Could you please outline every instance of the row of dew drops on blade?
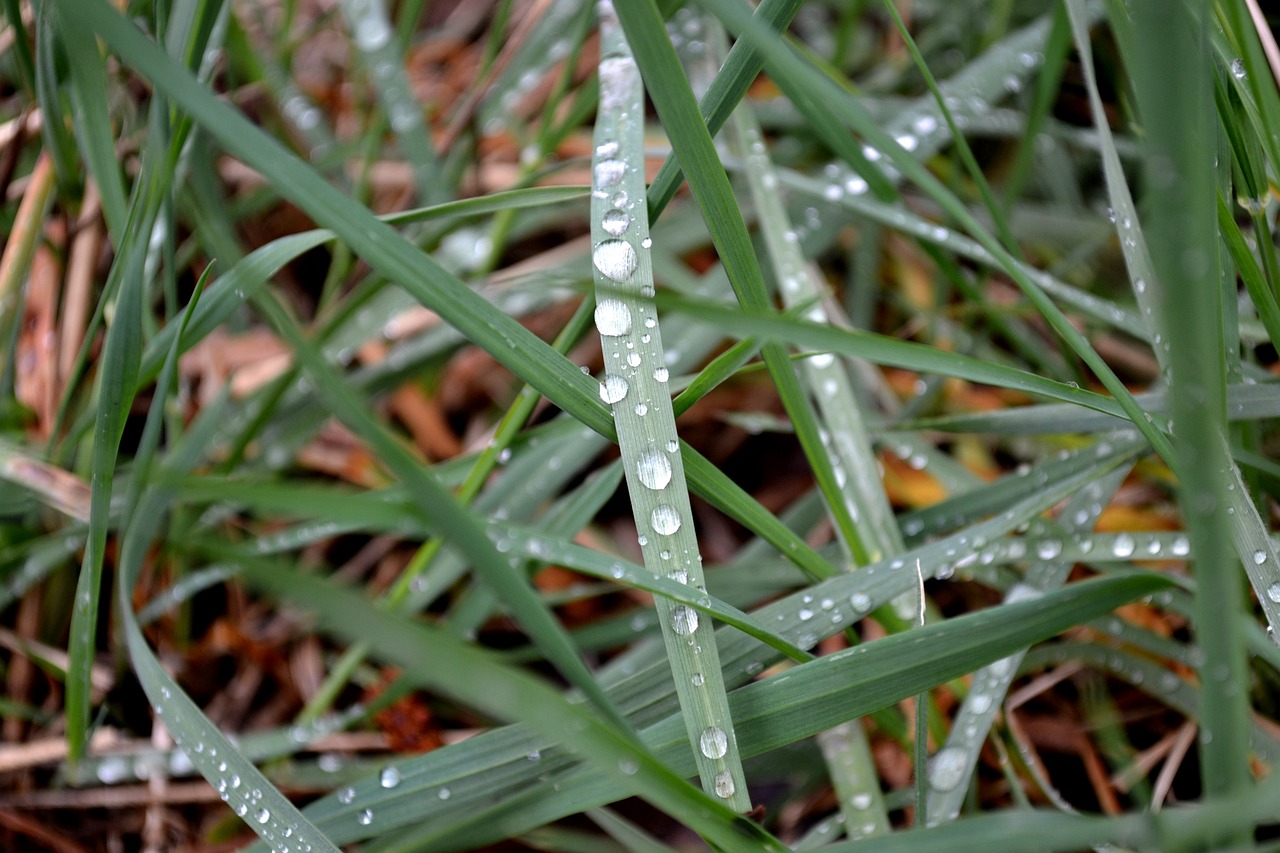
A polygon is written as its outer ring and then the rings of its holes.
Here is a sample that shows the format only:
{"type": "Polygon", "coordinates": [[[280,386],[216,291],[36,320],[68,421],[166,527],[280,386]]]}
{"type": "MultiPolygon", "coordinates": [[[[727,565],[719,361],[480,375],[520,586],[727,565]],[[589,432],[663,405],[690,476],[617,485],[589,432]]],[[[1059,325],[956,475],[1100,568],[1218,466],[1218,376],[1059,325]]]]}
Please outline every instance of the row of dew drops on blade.
{"type": "MultiPolygon", "coordinates": [[[[609,209],[602,215],[601,228],[611,236],[595,245],[592,259],[597,270],[609,280],[621,284],[629,280],[640,262],[634,247],[624,236],[633,222],[628,209],[636,203],[619,186],[628,166],[618,158],[619,143],[607,140],[596,147],[593,174],[594,194],[609,201],[609,209]]],[[[621,340],[624,345],[610,354],[619,364],[608,366],[599,390],[602,401],[611,406],[625,405],[632,386],[624,373],[629,371],[633,379],[646,361],[631,338],[634,320],[630,306],[622,300],[610,297],[599,300],[594,316],[597,331],[604,337],[621,340]]],[[[673,435],[661,446],[643,450],[635,461],[636,476],[645,488],[661,493],[672,482],[673,470],[669,455],[679,452],[679,442],[673,435]]],[[[681,514],[675,506],[659,502],[649,515],[652,532],[659,536],[673,536],[682,526],[681,514]]],[[[706,758],[716,760],[727,755],[728,741],[726,731],[712,724],[699,736],[699,749],[706,758]]],[[[692,636],[699,628],[699,613],[691,607],[679,604],[672,609],[671,628],[677,635],[692,636]]],[[[728,798],[736,792],[733,778],[727,770],[716,775],[713,788],[719,797],[728,798]]],[[[639,342],[642,347],[655,341],[657,318],[651,315],[644,317],[639,342]]],[[[652,369],[652,379],[661,386],[669,381],[669,368],[662,362],[652,369]]],[[[689,572],[677,566],[668,574],[671,579],[687,585],[689,572]]],[[[645,417],[650,409],[647,400],[636,400],[632,408],[636,416],[645,417]]],[[[601,75],[607,75],[609,62],[631,63],[629,58],[602,62],[601,75]]],[[[651,285],[643,285],[641,295],[649,300],[654,294],[651,285]]],[[[706,677],[698,672],[691,676],[694,686],[700,686],[706,677]]],[[[667,548],[660,551],[660,558],[670,561],[672,553],[667,548]]],[[[647,236],[640,242],[643,249],[651,248],[651,241],[647,236]]],[[[648,535],[640,533],[640,545],[648,544],[648,535]]]]}

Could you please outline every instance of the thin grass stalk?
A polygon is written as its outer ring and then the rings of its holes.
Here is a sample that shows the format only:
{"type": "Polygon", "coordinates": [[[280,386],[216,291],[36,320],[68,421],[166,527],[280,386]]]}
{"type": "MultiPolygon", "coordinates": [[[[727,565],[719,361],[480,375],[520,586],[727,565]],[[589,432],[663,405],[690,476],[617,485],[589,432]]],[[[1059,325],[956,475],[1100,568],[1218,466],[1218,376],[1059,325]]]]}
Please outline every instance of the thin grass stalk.
{"type": "MultiPolygon", "coordinates": [[[[844,361],[824,352],[804,360],[800,373],[816,406],[832,471],[843,487],[839,496],[854,523],[852,540],[844,537],[845,529],[836,525],[842,547],[851,559],[851,567],[877,561],[903,550],[902,538],[882,486],[877,462],[844,361]]],[[[759,123],[750,104],[743,101],[734,112],[724,139],[746,167],[744,172],[784,307],[792,311],[808,306],[806,317],[816,322],[829,322],[816,272],[806,263],[778,188],[778,176],[766,149],[759,123]]],[[[888,833],[890,825],[874,762],[861,721],[854,719],[822,734],[817,738],[834,785],[850,839],[888,833]]],[[[725,40],[722,27],[710,18],[710,43],[721,46],[725,40]]]]}
{"type": "MultiPolygon", "coordinates": [[[[705,583],[670,398],[669,376],[654,303],[645,194],[643,137],[644,103],[639,73],[610,1],[598,4],[601,30],[600,98],[594,141],[592,215],[593,263],[597,303],[595,317],[605,357],[605,377],[599,393],[612,407],[644,563],[651,572],[704,591],[705,583]]],[[[704,788],[738,811],[747,811],[750,806],[712,625],[692,609],[660,597],[655,600],[690,743],[704,788]]]]}
{"type": "MultiPolygon", "coordinates": [[[[1205,656],[1200,745],[1202,783],[1207,796],[1236,796],[1249,785],[1249,680],[1240,621],[1244,604],[1230,544],[1231,525],[1227,515],[1228,469],[1235,467],[1225,449],[1225,372],[1217,266],[1219,248],[1215,230],[1213,113],[1204,3],[1176,4],[1142,0],[1132,5],[1136,47],[1131,70],[1146,141],[1147,232],[1157,275],[1162,324],[1169,337],[1179,342],[1170,352],[1170,402],[1178,441],[1173,461],[1179,477],[1179,498],[1194,553],[1196,636],[1205,656]]],[[[1242,834],[1237,830],[1220,835],[1219,843],[1239,842],[1242,834]]]]}

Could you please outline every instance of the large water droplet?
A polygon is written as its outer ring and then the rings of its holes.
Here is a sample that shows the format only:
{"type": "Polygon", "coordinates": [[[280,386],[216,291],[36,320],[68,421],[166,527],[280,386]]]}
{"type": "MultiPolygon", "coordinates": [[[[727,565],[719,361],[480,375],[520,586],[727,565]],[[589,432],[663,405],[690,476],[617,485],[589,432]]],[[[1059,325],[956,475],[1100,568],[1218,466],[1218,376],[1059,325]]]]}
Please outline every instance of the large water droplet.
{"type": "Polygon", "coordinates": [[[620,236],[626,231],[630,223],[630,216],[624,211],[620,209],[614,208],[605,213],[602,219],[602,228],[608,233],[615,237],[620,236]]]}
{"type": "Polygon", "coordinates": [[[623,240],[606,240],[596,245],[593,251],[593,260],[596,267],[604,276],[615,282],[625,282],[637,268],[638,257],[631,244],[623,240]]]}
{"type": "Polygon", "coordinates": [[[255,814],[256,821],[260,824],[265,824],[269,821],[271,816],[269,810],[265,808],[260,808],[255,814]]]}
{"type": "Polygon", "coordinates": [[[708,758],[715,759],[723,757],[727,751],[727,735],[722,729],[716,726],[709,726],[701,733],[699,743],[702,754],[708,758]]]}
{"type": "Polygon", "coordinates": [[[928,774],[930,786],[939,791],[949,791],[955,789],[964,779],[966,768],[966,758],[965,753],[960,747],[947,747],[940,751],[930,760],[928,774]]]}
{"type": "Polygon", "coordinates": [[[1257,565],[1261,565],[1267,561],[1267,553],[1263,550],[1259,549],[1254,552],[1253,557],[1253,562],[1257,565]]]}
{"type": "Polygon", "coordinates": [[[401,782],[401,775],[398,769],[394,767],[387,767],[382,770],[379,779],[381,786],[388,789],[394,788],[401,782]]]}
{"type": "Polygon", "coordinates": [[[659,367],[654,370],[653,376],[655,380],[660,383],[666,383],[669,378],[669,370],[665,367],[659,367]]]}
{"type": "Polygon", "coordinates": [[[607,375],[604,382],[600,386],[600,396],[604,402],[611,405],[619,402],[625,398],[629,387],[627,382],[623,377],[616,375],[607,375]]]}
{"type": "Polygon", "coordinates": [[[728,799],[734,795],[736,787],[732,777],[729,771],[723,771],[715,775],[713,785],[716,795],[724,799],[728,799]]]}
{"type": "Polygon", "coordinates": [[[621,181],[625,173],[626,165],[624,161],[612,159],[598,161],[594,168],[594,177],[596,186],[603,187],[615,185],[621,181]]]}
{"type": "Polygon", "coordinates": [[[678,531],[682,523],[679,513],[674,507],[663,504],[654,508],[651,516],[652,526],[657,533],[664,535],[671,535],[678,531]]]}
{"type": "Polygon", "coordinates": [[[1134,538],[1127,534],[1120,534],[1115,540],[1113,546],[1113,554],[1119,558],[1127,558],[1134,553],[1136,545],[1134,538]]]}
{"type": "Polygon", "coordinates": [[[672,469],[669,460],[657,451],[652,450],[643,452],[637,462],[637,473],[642,484],[650,489],[659,490],[664,488],[670,483],[672,476],[672,469]]]}
{"type": "Polygon", "coordinates": [[[677,635],[689,635],[697,630],[699,623],[699,616],[697,611],[684,605],[677,605],[672,612],[672,628],[677,635]]]}
{"type": "Polygon", "coordinates": [[[600,334],[608,336],[621,336],[630,332],[632,325],[632,317],[629,308],[623,301],[611,298],[600,301],[595,310],[594,315],[597,328],[600,334]]]}
{"type": "Polygon", "coordinates": [[[1268,598],[1276,603],[1280,603],[1280,583],[1275,583],[1270,585],[1267,591],[1268,598]]]}

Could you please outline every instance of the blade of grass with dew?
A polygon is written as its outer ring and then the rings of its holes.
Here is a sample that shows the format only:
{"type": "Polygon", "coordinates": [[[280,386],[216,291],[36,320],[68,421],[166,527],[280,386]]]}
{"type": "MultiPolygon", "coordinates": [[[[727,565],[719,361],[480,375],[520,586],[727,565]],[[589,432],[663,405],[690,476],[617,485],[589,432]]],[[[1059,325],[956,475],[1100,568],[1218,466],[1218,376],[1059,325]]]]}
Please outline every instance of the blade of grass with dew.
{"type": "MultiPolygon", "coordinates": [[[[1231,528],[1225,505],[1233,462],[1225,452],[1225,381],[1220,300],[1224,297],[1216,282],[1218,243],[1215,235],[1212,112],[1204,12],[1200,7],[1169,6],[1144,0],[1133,7],[1136,48],[1131,70],[1145,132],[1147,235],[1158,278],[1153,284],[1159,296],[1159,324],[1166,337],[1181,342],[1169,352],[1170,396],[1179,454],[1169,460],[1179,476],[1179,500],[1196,559],[1193,564],[1197,585],[1195,631],[1207,659],[1202,674],[1213,689],[1207,690],[1201,716],[1201,776],[1206,796],[1234,796],[1249,785],[1246,736],[1248,715],[1246,658],[1237,622],[1242,619],[1243,602],[1229,547],[1231,528]]],[[[1241,838],[1239,830],[1220,837],[1221,842],[1241,838]]]]}
{"type": "MultiPolygon", "coordinates": [[[[768,312],[771,307],[761,271],[729,182],[659,15],[652,2],[620,4],[617,9],[649,93],[676,152],[740,305],[755,311],[768,312]]],[[[832,519],[846,542],[860,539],[856,526],[840,493],[840,485],[823,444],[812,407],[801,387],[783,345],[776,342],[762,345],[761,353],[779,397],[790,419],[814,477],[827,500],[832,519]]]]}
{"type": "MultiPolygon", "coordinates": [[[[600,96],[594,138],[592,212],[593,265],[596,285],[595,318],[605,356],[605,376],[600,388],[601,398],[612,407],[631,502],[646,568],[654,574],[703,591],[705,583],[671,404],[666,363],[647,256],[648,224],[644,209],[643,134],[644,99],[639,72],[610,1],[598,4],[601,39],[600,96]]],[[[660,596],[655,600],[690,743],[703,787],[740,813],[751,809],[711,624],[686,606],[660,596]]]]}

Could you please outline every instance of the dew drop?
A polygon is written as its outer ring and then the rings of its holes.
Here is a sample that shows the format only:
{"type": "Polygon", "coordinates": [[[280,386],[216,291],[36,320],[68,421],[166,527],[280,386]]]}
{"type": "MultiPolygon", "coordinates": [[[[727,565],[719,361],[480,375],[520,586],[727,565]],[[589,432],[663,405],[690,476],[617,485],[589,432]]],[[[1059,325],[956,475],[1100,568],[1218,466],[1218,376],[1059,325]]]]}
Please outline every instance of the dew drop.
{"type": "Polygon", "coordinates": [[[626,165],[624,161],[613,159],[605,159],[597,162],[594,168],[594,177],[596,186],[603,187],[615,185],[621,181],[625,173],[626,165]]]}
{"type": "Polygon", "coordinates": [[[667,441],[666,447],[667,451],[671,453],[678,451],[679,447],[679,442],[675,439],[671,439],[667,441]]]}
{"type": "Polygon", "coordinates": [[[1115,540],[1113,547],[1113,554],[1119,558],[1126,558],[1130,556],[1134,553],[1136,545],[1133,537],[1127,534],[1120,534],[1115,540]]]}
{"type": "Polygon", "coordinates": [[[991,707],[992,701],[990,695],[983,693],[976,693],[970,695],[969,699],[972,710],[978,714],[983,714],[991,707]]]}
{"type": "Polygon", "coordinates": [[[699,741],[701,752],[706,758],[717,759],[721,758],[727,753],[727,735],[722,729],[716,726],[709,726],[701,733],[699,741]]]}
{"type": "Polygon", "coordinates": [[[701,673],[694,673],[691,677],[691,683],[695,686],[702,686],[705,682],[705,676],[701,673]]]}
{"type": "Polygon", "coordinates": [[[732,777],[729,771],[722,771],[716,774],[713,785],[716,795],[724,799],[728,799],[734,795],[736,787],[732,777]]]}
{"type": "Polygon", "coordinates": [[[629,366],[634,367],[638,367],[642,361],[642,356],[637,352],[633,351],[628,354],[627,359],[629,366]]]}
{"type": "Polygon", "coordinates": [[[632,325],[632,318],[630,310],[623,301],[616,299],[604,299],[597,306],[594,313],[596,325],[600,334],[615,337],[625,335],[630,332],[632,325]]]}
{"type": "Polygon", "coordinates": [[[269,821],[271,816],[269,810],[265,808],[262,808],[255,813],[255,820],[260,824],[265,824],[269,821]]]}
{"type": "Polygon", "coordinates": [[[939,791],[949,791],[955,789],[963,780],[966,768],[966,760],[964,751],[958,747],[947,747],[937,753],[930,761],[928,774],[930,786],[939,791]]]}
{"type": "Polygon", "coordinates": [[[382,770],[379,779],[381,786],[388,789],[394,788],[401,782],[401,775],[398,769],[394,767],[387,767],[382,770]]]}
{"type": "Polygon", "coordinates": [[[1280,603],[1280,583],[1274,583],[1268,587],[1267,594],[1269,599],[1276,603],[1280,603]]]}
{"type": "Polygon", "coordinates": [[[850,602],[855,611],[859,613],[865,613],[870,609],[871,603],[870,597],[864,593],[855,593],[850,597],[850,602]]]}
{"type": "Polygon", "coordinates": [[[611,280],[619,283],[627,281],[635,270],[638,263],[638,257],[630,244],[622,240],[606,240],[596,245],[593,251],[593,260],[600,273],[611,280]]]}
{"type": "Polygon", "coordinates": [[[1259,549],[1254,552],[1253,557],[1253,562],[1257,565],[1261,565],[1267,561],[1267,553],[1263,550],[1259,549]]]}
{"type": "Polygon", "coordinates": [[[1188,538],[1180,535],[1176,537],[1170,547],[1172,554],[1179,556],[1185,556],[1189,554],[1190,550],[1190,544],[1188,538]]]}
{"type": "Polygon", "coordinates": [[[667,458],[656,451],[651,450],[643,452],[637,462],[637,473],[642,484],[650,489],[661,490],[669,484],[672,478],[672,467],[667,458]]]}
{"type": "Polygon", "coordinates": [[[681,517],[674,507],[663,504],[654,508],[651,517],[652,526],[658,534],[671,535],[677,532],[681,526],[681,517]]]}
{"type": "Polygon", "coordinates": [[[629,387],[627,382],[623,377],[616,375],[608,375],[600,386],[600,396],[604,402],[611,405],[619,402],[625,398],[629,387]]]}
{"type": "Polygon", "coordinates": [[[1050,539],[1042,541],[1037,548],[1037,554],[1040,559],[1045,560],[1050,560],[1060,555],[1062,551],[1062,544],[1057,540],[1050,539]]]}
{"type": "Polygon", "coordinates": [[[600,160],[606,160],[615,157],[619,151],[619,142],[610,140],[603,142],[596,146],[595,151],[596,158],[600,160]]]}
{"type": "Polygon", "coordinates": [[[854,795],[850,801],[853,808],[861,811],[869,808],[872,803],[872,796],[868,793],[863,792],[854,795]]]}
{"type": "Polygon", "coordinates": [[[617,237],[622,235],[628,228],[631,220],[629,215],[624,211],[620,209],[614,208],[605,213],[602,219],[602,228],[611,235],[617,237]]]}
{"type": "Polygon", "coordinates": [[[1243,80],[1247,75],[1247,73],[1242,58],[1235,58],[1230,65],[1232,75],[1237,79],[1243,80]]]}
{"type": "Polygon", "coordinates": [[[439,791],[437,795],[440,800],[446,800],[450,798],[451,794],[450,790],[446,787],[442,787],[439,791]]]}
{"type": "Polygon", "coordinates": [[[337,794],[337,798],[340,803],[346,805],[352,803],[354,800],[356,792],[353,787],[348,786],[341,789],[337,794]]]}
{"type": "Polygon", "coordinates": [[[684,605],[677,605],[672,612],[672,628],[676,634],[686,636],[695,632],[699,624],[699,617],[697,611],[684,605]]]}
{"type": "Polygon", "coordinates": [[[373,817],[373,812],[369,809],[364,809],[358,813],[357,820],[360,824],[366,826],[372,823],[373,817]]]}
{"type": "Polygon", "coordinates": [[[669,378],[669,370],[665,367],[657,367],[653,373],[653,378],[660,383],[666,383],[669,378]]]}

